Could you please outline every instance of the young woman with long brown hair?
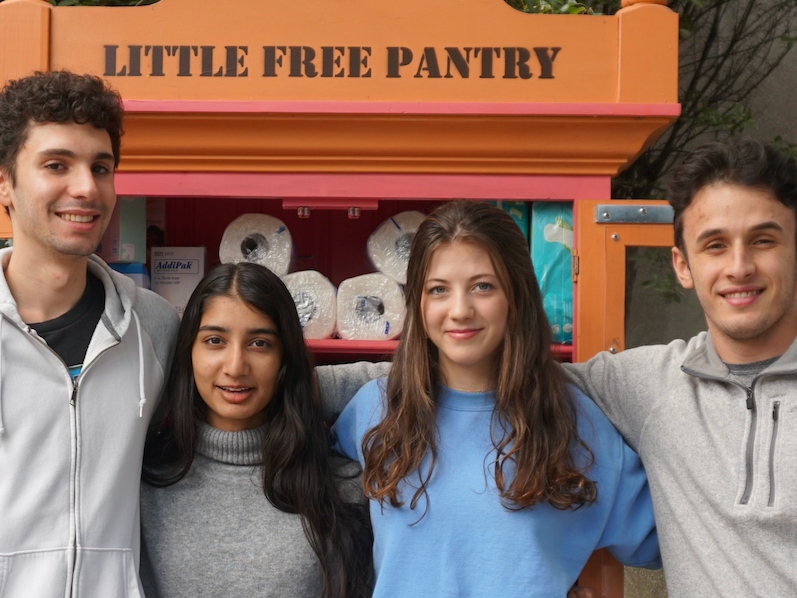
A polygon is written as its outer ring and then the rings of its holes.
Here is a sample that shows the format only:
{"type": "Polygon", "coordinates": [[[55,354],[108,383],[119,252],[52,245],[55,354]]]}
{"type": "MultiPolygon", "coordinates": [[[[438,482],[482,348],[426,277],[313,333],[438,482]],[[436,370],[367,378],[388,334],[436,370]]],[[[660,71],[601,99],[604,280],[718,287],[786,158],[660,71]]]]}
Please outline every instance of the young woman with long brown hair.
{"type": "Polygon", "coordinates": [[[371,588],[371,531],[356,464],[331,453],[329,436],[323,421],[321,401],[313,384],[312,368],[294,303],[281,278],[259,264],[245,263],[219,265],[202,280],[190,298],[179,329],[176,352],[167,387],[165,418],[155,422],[146,443],[141,501],[142,539],[141,579],[147,596],[160,598],[238,596],[285,598],[367,598],[371,588]]]}
{"type": "Polygon", "coordinates": [[[371,516],[375,537],[376,597],[454,596],[565,597],[592,551],[607,546],[622,563],[637,566],[661,566],[647,482],[639,460],[596,406],[566,381],[550,350],[551,335],[523,233],[505,212],[481,202],[456,201],[442,205],[425,220],[415,235],[409,260],[404,333],[388,378],[367,383],[344,410],[333,429],[339,451],[363,463],[365,493],[371,500],[371,516]]]}

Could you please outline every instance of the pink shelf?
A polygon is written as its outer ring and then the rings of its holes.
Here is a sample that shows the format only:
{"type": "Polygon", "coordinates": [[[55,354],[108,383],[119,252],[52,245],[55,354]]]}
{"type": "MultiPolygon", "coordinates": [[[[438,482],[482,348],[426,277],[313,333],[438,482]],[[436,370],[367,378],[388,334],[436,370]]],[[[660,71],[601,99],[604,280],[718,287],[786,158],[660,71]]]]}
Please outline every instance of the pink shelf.
{"type": "MultiPolygon", "coordinates": [[[[362,354],[384,355],[394,352],[398,345],[398,341],[360,341],[337,339],[324,339],[320,340],[306,340],[307,345],[311,352],[329,354],[362,354]]],[[[552,346],[552,351],[557,358],[563,361],[572,361],[573,349],[571,345],[556,344],[552,346]]]]}
{"type": "Polygon", "coordinates": [[[361,341],[337,339],[323,339],[319,340],[307,340],[306,343],[311,352],[316,353],[362,354],[384,355],[394,352],[398,345],[398,341],[361,341]]]}

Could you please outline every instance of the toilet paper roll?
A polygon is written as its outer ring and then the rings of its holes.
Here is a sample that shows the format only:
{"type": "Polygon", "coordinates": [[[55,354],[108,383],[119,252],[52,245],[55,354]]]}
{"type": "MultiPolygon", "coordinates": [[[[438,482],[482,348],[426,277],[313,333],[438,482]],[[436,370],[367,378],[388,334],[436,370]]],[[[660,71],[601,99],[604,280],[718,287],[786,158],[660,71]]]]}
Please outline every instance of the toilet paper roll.
{"type": "Polygon", "coordinates": [[[414,211],[408,211],[397,214],[385,221],[372,233],[367,242],[367,248],[368,254],[376,269],[401,284],[406,284],[406,274],[411,244],[415,233],[426,216],[420,212],[414,211]]]}
{"type": "Polygon", "coordinates": [[[403,293],[398,283],[381,273],[372,273],[344,280],[339,286],[337,298],[337,328],[339,336],[344,339],[357,340],[389,340],[399,336],[403,328],[405,311],[403,293]]]}
{"type": "Polygon", "coordinates": [[[289,231],[284,223],[277,218],[263,214],[244,214],[232,221],[226,228],[221,241],[219,251],[219,255],[221,263],[236,263],[244,261],[257,263],[266,267],[279,276],[286,275],[289,269],[292,251],[292,239],[289,231]]]}
{"type": "Polygon", "coordinates": [[[334,333],[337,315],[336,288],[327,278],[317,271],[307,270],[284,275],[283,280],[294,300],[305,339],[322,339],[331,337],[334,333]]]}

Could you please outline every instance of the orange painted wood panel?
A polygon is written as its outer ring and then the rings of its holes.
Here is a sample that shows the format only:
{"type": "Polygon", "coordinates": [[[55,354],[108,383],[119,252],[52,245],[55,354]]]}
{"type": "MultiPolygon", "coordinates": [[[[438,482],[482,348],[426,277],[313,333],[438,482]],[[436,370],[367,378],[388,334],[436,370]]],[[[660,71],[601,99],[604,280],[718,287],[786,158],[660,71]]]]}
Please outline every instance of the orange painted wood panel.
{"type": "Polygon", "coordinates": [[[638,200],[626,201],[586,200],[579,203],[574,216],[576,220],[576,249],[579,260],[579,272],[574,289],[576,300],[575,320],[579,323],[576,329],[575,361],[585,361],[600,351],[613,349],[619,352],[624,349],[625,328],[626,247],[636,247],[673,246],[672,224],[627,224],[595,222],[595,207],[602,204],[667,205],[663,200],[638,200]]]}

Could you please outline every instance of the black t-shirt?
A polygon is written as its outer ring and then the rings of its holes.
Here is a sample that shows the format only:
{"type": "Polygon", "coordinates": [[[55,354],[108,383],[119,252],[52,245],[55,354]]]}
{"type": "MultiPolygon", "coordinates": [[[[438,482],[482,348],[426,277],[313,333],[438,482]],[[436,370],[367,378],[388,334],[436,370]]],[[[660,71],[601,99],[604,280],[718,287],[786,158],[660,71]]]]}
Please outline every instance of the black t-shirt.
{"type": "Polygon", "coordinates": [[[80,374],[88,346],[104,309],[105,297],[104,287],[101,281],[92,274],[88,274],[86,288],[81,298],[75,306],[64,314],[54,319],[39,323],[29,324],[64,361],[68,368],[73,380],[80,374]]]}

